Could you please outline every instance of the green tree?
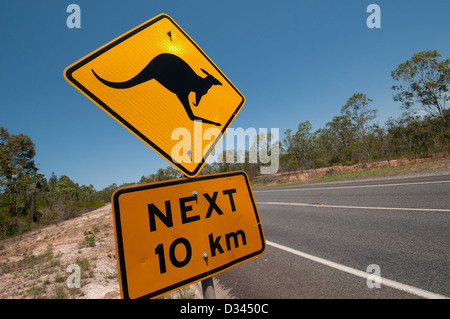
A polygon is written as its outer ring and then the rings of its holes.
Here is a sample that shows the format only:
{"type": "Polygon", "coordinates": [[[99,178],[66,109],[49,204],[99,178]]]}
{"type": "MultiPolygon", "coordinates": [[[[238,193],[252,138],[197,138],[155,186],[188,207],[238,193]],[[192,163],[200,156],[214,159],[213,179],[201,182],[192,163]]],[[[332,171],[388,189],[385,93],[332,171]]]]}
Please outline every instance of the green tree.
{"type": "Polygon", "coordinates": [[[156,174],[151,174],[147,176],[142,176],[139,182],[139,184],[150,183],[168,180],[175,179],[183,177],[183,174],[178,170],[171,166],[164,169],[161,168],[157,170],[156,174]]]}
{"type": "Polygon", "coordinates": [[[374,126],[374,131],[372,135],[372,145],[373,153],[376,159],[383,159],[387,160],[390,168],[390,157],[392,150],[392,141],[390,137],[387,133],[388,129],[377,125],[374,126]]]}
{"type": "Polygon", "coordinates": [[[402,108],[409,110],[415,103],[419,103],[424,111],[441,117],[448,127],[449,124],[445,114],[447,103],[450,99],[449,85],[450,83],[450,59],[443,59],[441,54],[436,50],[432,51],[425,51],[413,54],[412,58],[399,65],[396,69],[391,72],[391,76],[401,84],[392,86],[392,89],[399,92],[394,97],[394,101],[402,102],[402,108]]]}
{"type": "Polygon", "coordinates": [[[28,182],[31,180],[27,178],[30,174],[37,171],[34,161],[35,151],[35,146],[30,137],[23,134],[13,135],[8,133],[6,129],[0,126],[0,190],[7,190],[9,201],[8,207],[9,214],[13,215],[13,195],[28,182]]]}
{"type": "Polygon", "coordinates": [[[314,134],[312,131],[312,125],[307,119],[307,121],[299,123],[296,133],[293,135],[289,134],[285,140],[285,147],[287,147],[286,151],[289,155],[291,159],[291,165],[294,163],[300,167],[305,168],[309,168],[309,166],[315,166],[310,163],[311,157],[311,152],[314,148],[314,134]]]}
{"type": "Polygon", "coordinates": [[[292,153],[293,148],[295,147],[294,144],[294,137],[291,129],[287,129],[284,133],[284,138],[281,144],[281,154],[282,152],[280,159],[282,167],[285,168],[289,171],[296,170],[298,167],[298,163],[295,159],[292,153]]]}
{"type": "Polygon", "coordinates": [[[331,122],[328,122],[322,132],[323,137],[320,139],[327,139],[321,143],[325,144],[327,140],[329,145],[325,147],[331,158],[331,164],[336,163],[348,162],[353,160],[353,149],[356,139],[356,128],[352,122],[351,117],[348,113],[347,115],[334,116],[331,122]]]}
{"type": "Polygon", "coordinates": [[[377,110],[368,108],[369,104],[373,99],[367,98],[366,94],[360,93],[356,93],[351,97],[350,97],[345,105],[341,109],[341,113],[352,120],[354,126],[358,135],[358,139],[360,143],[362,153],[359,159],[361,162],[364,158],[368,159],[370,156],[368,141],[368,135],[373,131],[373,126],[370,124],[373,119],[375,119],[377,110]]]}
{"type": "MultiPolygon", "coordinates": [[[[112,194],[117,190],[119,186],[115,183],[112,184],[104,188],[103,190],[99,191],[96,192],[96,199],[105,202],[110,202],[111,200],[112,194]]],[[[144,182],[143,182],[141,183],[146,183],[144,182]]]]}
{"type": "Polygon", "coordinates": [[[55,195],[60,198],[61,198],[63,202],[72,201],[78,201],[80,197],[80,192],[81,190],[78,183],[73,182],[68,176],[64,175],[62,175],[59,179],[55,191],[55,195]]]}

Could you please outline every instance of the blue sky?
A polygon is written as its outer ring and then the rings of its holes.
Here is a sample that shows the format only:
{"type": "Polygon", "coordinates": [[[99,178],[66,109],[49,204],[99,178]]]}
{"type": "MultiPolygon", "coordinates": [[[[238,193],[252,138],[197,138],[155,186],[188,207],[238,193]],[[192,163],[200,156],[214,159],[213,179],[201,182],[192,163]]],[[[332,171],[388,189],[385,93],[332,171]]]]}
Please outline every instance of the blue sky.
{"type": "Polygon", "coordinates": [[[23,133],[30,136],[36,145],[36,161],[41,173],[49,177],[53,170],[57,176],[67,175],[76,182],[87,185],[92,184],[99,190],[113,183],[136,182],[144,175],[148,175],[170,164],[70,85],[63,77],[63,71],[69,65],[131,29],[161,13],[169,14],[196,42],[246,97],[246,103],[231,127],[278,128],[281,134],[289,128],[295,131],[299,123],[308,120],[312,123],[314,130],[321,128],[335,116],[353,93],[360,92],[373,99],[371,107],[379,109],[377,120],[381,125],[391,116],[396,117],[401,113],[400,105],[392,100],[392,80],[390,72],[418,51],[438,49],[444,57],[450,57],[450,2],[442,0],[414,1],[399,0],[383,1],[378,0],[240,1],[152,1],[146,0],[112,1],[56,0],[34,1],[15,0],[2,2],[0,66],[0,124],[13,134],[23,133]],[[81,29],[68,29],[66,7],[73,2],[81,7],[81,29]],[[368,29],[366,7],[373,2],[381,7],[381,29],[368,29]]]}

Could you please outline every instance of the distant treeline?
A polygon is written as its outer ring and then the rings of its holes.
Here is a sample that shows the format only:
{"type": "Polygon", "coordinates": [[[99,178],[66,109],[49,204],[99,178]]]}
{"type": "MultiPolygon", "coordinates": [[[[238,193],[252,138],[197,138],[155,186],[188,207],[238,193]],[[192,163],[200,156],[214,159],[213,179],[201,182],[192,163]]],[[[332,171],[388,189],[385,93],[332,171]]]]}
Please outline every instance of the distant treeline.
{"type": "Polygon", "coordinates": [[[340,164],[350,164],[381,160],[389,160],[397,158],[418,158],[431,156],[439,154],[448,154],[450,150],[450,131],[448,123],[450,122],[450,114],[448,110],[444,111],[444,119],[433,115],[421,116],[403,116],[397,119],[389,119],[383,127],[373,122],[377,110],[368,108],[371,101],[365,94],[358,93],[353,95],[342,109],[340,115],[333,117],[332,121],[327,123],[324,128],[313,131],[309,121],[300,123],[295,133],[290,129],[285,132],[285,137],[281,146],[280,171],[292,171],[302,169],[318,168],[340,164]]]}
{"type": "MultiPolygon", "coordinates": [[[[279,172],[285,172],[343,164],[402,158],[419,158],[450,153],[450,112],[447,108],[450,100],[450,59],[443,59],[440,53],[436,50],[415,53],[411,59],[401,64],[390,74],[397,84],[392,87],[395,93],[394,100],[401,103],[401,108],[405,111],[398,119],[390,118],[382,127],[375,122],[377,111],[371,104],[377,104],[364,93],[355,93],[340,109],[339,115],[334,116],[324,127],[314,131],[309,121],[302,121],[294,131],[288,128],[278,148],[273,147],[274,140],[261,146],[256,138],[252,146],[257,148],[266,147],[267,155],[276,150],[279,152],[279,172]]],[[[14,135],[8,133],[7,129],[0,127],[0,239],[21,233],[37,225],[48,223],[53,223],[77,216],[82,213],[99,207],[110,200],[114,191],[119,187],[136,184],[134,182],[121,185],[113,184],[99,191],[92,186],[79,185],[65,175],[58,177],[53,173],[48,180],[43,174],[39,174],[34,161],[35,147],[30,137],[22,134],[14,135]]],[[[234,163],[228,162],[206,164],[200,174],[211,174],[239,170],[244,170],[252,180],[260,175],[262,163],[249,163],[249,150],[229,150],[224,152],[223,158],[231,151],[235,159],[241,157],[234,163]]],[[[171,166],[139,179],[138,184],[155,182],[184,177],[182,173],[171,166]]]]}
{"type": "Polygon", "coordinates": [[[5,128],[0,127],[0,239],[21,233],[39,224],[53,223],[78,216],[82,213],[99,207],[104,204],[99,198],[93,186],[80,185],[74,182],[68,177],[64,175],[58,178],[54,173],[48,180],[43,174],[39,174],[34,161],[35,147],[30,137],[22,134],[15,135],[9,134],[5,128]]]}

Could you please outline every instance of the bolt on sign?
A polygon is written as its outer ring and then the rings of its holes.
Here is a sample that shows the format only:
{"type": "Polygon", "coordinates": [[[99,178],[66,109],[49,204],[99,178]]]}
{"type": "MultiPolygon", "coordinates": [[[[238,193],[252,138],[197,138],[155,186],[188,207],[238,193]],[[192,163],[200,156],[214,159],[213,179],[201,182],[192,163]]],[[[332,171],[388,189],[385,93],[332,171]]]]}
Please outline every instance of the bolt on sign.
{"type": "Polygon", "coordinates": [[[264,253],[265,249],[265,240],[258,212],[247,175],[243,171],[212,175],[206,175],[191,179],[182,179],[120,188],[112,196],[118,267],[121,292],[123,298],[154,298],[179,288],[212,276],[264,253]]]}
{"type": "Polygon", "coordinates": [[[187,34],[171,17],[161,14],[110,42],[66,68],[64,75],[66,80],[145,143],[152,148],[187,176],[196,177],[206,161],[245,102],[245,98],[225,75],[187,34]],[[197,131],[194,137],[194,125],[197,131]]]}

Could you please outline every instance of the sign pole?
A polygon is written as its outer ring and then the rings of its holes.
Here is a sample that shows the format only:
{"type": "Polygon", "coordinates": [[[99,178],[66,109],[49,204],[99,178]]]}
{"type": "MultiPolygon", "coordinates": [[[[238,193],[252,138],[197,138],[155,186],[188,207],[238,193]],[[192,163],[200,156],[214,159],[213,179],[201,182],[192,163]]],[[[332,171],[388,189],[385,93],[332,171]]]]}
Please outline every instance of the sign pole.
{"type": "MultiPolygon", "coordinates": [[[[202,289],[203,299],[216,299],[215,290],[213,281],[213,277],[211,277],[201,281],[201,285],[202,289]]],[[[205,261],[207,261],[209,256],[207,252],[204,252],[202,256],[205,261]]],[[[197,190],[192,193],[193,198],[197,201],[198,194],[197,190]]],[[[188,179],[190,179],[190,177],[186,176],[184,176],[188,179]]]]}
{"type": "Polygon", "coordinates": [[[213,277],[209,277],[209,278],[202,280],[201,282],[203,297],[203,299],[216,299],[215,288],[214,289],[213,277]]]}

